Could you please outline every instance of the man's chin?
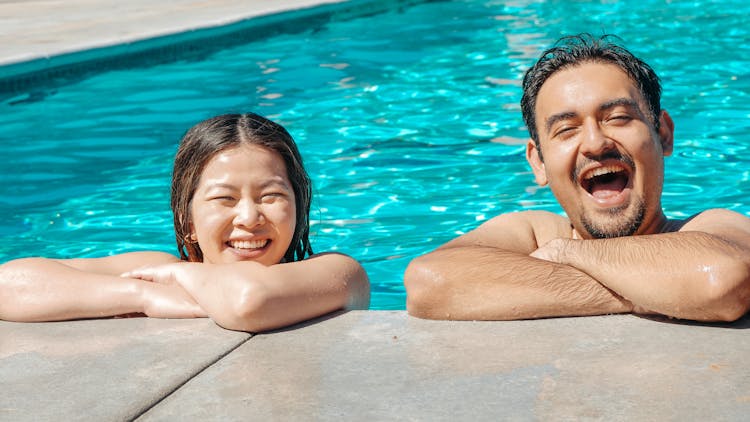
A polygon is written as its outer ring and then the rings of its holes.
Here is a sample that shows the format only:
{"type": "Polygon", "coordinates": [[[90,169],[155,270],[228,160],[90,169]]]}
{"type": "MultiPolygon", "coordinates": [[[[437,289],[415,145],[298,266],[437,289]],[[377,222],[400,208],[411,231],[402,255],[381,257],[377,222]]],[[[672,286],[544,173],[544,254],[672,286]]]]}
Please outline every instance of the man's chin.
{"type": "Polygon", "coordinates": [[[581,220],[582,225],[592,238],[600,239],[621,237],[634,235],[640,228],[643,222],[645,211],[643,203],[639,201],[633,209],[609,209],[604,212],[597,213],[598,215],[592,216],[588,213],[584,213],[581,220]]]}

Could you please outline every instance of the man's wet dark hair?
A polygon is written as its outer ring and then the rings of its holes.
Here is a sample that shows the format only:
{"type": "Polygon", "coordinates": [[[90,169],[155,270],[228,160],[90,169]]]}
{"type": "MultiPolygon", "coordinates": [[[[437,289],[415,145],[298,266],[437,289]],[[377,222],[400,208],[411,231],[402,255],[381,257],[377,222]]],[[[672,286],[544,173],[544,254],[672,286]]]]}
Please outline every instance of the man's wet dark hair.
{"type": "Polygon", "coordinates": [[[521,101],[522,114],[530,135],[534,141],[541,156],[538,133],[536,124],[535,107],[538,94],[545,81],[558,71],[585,63],[604,63],[616,65],[625,72],[638,88],[648,104],[651,117],[654,126],[658,131],[659,125],[661,85],[658,77],[650,66],[617,43],[620,39],[612,35],[604,35],[598,38],[586,33],[564,37],[557,41],[553,47],[545,51],[534,65],[525,74],[523,81],[523,95],[521,101]]]}

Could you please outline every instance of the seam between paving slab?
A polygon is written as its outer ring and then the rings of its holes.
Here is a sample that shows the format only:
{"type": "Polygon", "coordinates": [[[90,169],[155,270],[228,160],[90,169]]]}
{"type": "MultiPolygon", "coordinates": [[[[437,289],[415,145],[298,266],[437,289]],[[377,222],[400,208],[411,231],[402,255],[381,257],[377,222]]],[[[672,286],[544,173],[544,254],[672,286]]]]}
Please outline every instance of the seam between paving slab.
{"type": "Polygon", "coordinates": [[[172,395],[193,379],[197,377],[211,367],[256,336],[253,334],[249,334],[249,337],[239,342],[233,347],[221,354],[198,370],[194,373],[189,375],[185,380],[177,384],[168,392],[149,405],[145,406],[137,412],[130,420],[133,421],[138,419],[160,404],[163,401],[172,395]]]}

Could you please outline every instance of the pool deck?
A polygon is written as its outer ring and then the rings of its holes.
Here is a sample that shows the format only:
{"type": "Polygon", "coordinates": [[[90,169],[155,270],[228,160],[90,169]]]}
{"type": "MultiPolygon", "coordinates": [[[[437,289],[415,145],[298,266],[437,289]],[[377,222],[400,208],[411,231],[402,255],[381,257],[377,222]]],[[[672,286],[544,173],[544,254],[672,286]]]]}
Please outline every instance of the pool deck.
{"type": "Polygon", "coordinates": [[[147,420],[507,420],[746,420],[750,414],[749,317],[732,324],[707,325],[678,323],[626,315],[505,322],[456,322],[419,320],[400,311],[356,311],[336,314],[283,330],[253,336],[220,328],[207,319],[165,320],[143,318],[45,323],[0,323],[0,421],[147,420]]]}
{"type": "Polygon", "coordinates": [[[0,0],[0,66],[115,45],[128,44],[136,41],[210,27],[225,25],[251,18],[286,11],[304,9],[325,4],[344,3],[344,0],[254,0],[248,1],[226,0],[173,0],[157,2],[146,0],[113,1],[109,0],[0,0]]]}
{"type": "MultiPolygon", "coordinates": [[[[275,332],[253,335],[221,329],[209,320],[114,319],[31,324],[0,322],[0,421],[119,420],[342,420],[747,420],[750,410],[750,334],[750,315],[732,324],[695,324],[627,315],[506,322],[438,322],[412,318],[402,311],[358,311],[340,313],[275,332]]],[[[230,23],[253,16],[332,2],[316,0],[254,1],[198,1],[174,0],[165,2],[82,0],[0,1],[0,65],[15,64],[185,31],[230,23]]]]}

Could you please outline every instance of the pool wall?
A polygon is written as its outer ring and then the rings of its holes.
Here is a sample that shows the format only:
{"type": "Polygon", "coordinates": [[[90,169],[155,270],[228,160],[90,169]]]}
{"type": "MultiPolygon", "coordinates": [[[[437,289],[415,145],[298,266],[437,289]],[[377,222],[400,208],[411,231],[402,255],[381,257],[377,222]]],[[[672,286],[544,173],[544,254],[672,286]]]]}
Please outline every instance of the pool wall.
{"type": "Polygon", "coordinates": [[[38,86],[48,87],[75,81],[97,72],[173,61],[179,59],[204,56],[215,50],[282,33],[295,33],[320,26],[331,20],[365,16],[428,1],[424,0],[288,0],[280,1],[212,2],[213,17],[186,0],[160,5],[140,1],[133,3],[120,15],[95,22],[96,14],[85,4],[59,5],[51,7],[67,7],[64,11],[49,10],[48,20],[56,21],[60,11],[73,15],[62,17],[63,25],[41,27],[50,32],[39,38],[39,27],[29,28],[22,13],[13,9],[50,7],[32,1],[21,4],[0,4],[0,16],[16,16],[5,27],[7,32],[0,37],[0,100],[38,86]],[[143,9],[149,9],[151,19],[142,19],[143,9]],[[226,10],[214,6],[213,2],[224,6],[226,10]]]}

